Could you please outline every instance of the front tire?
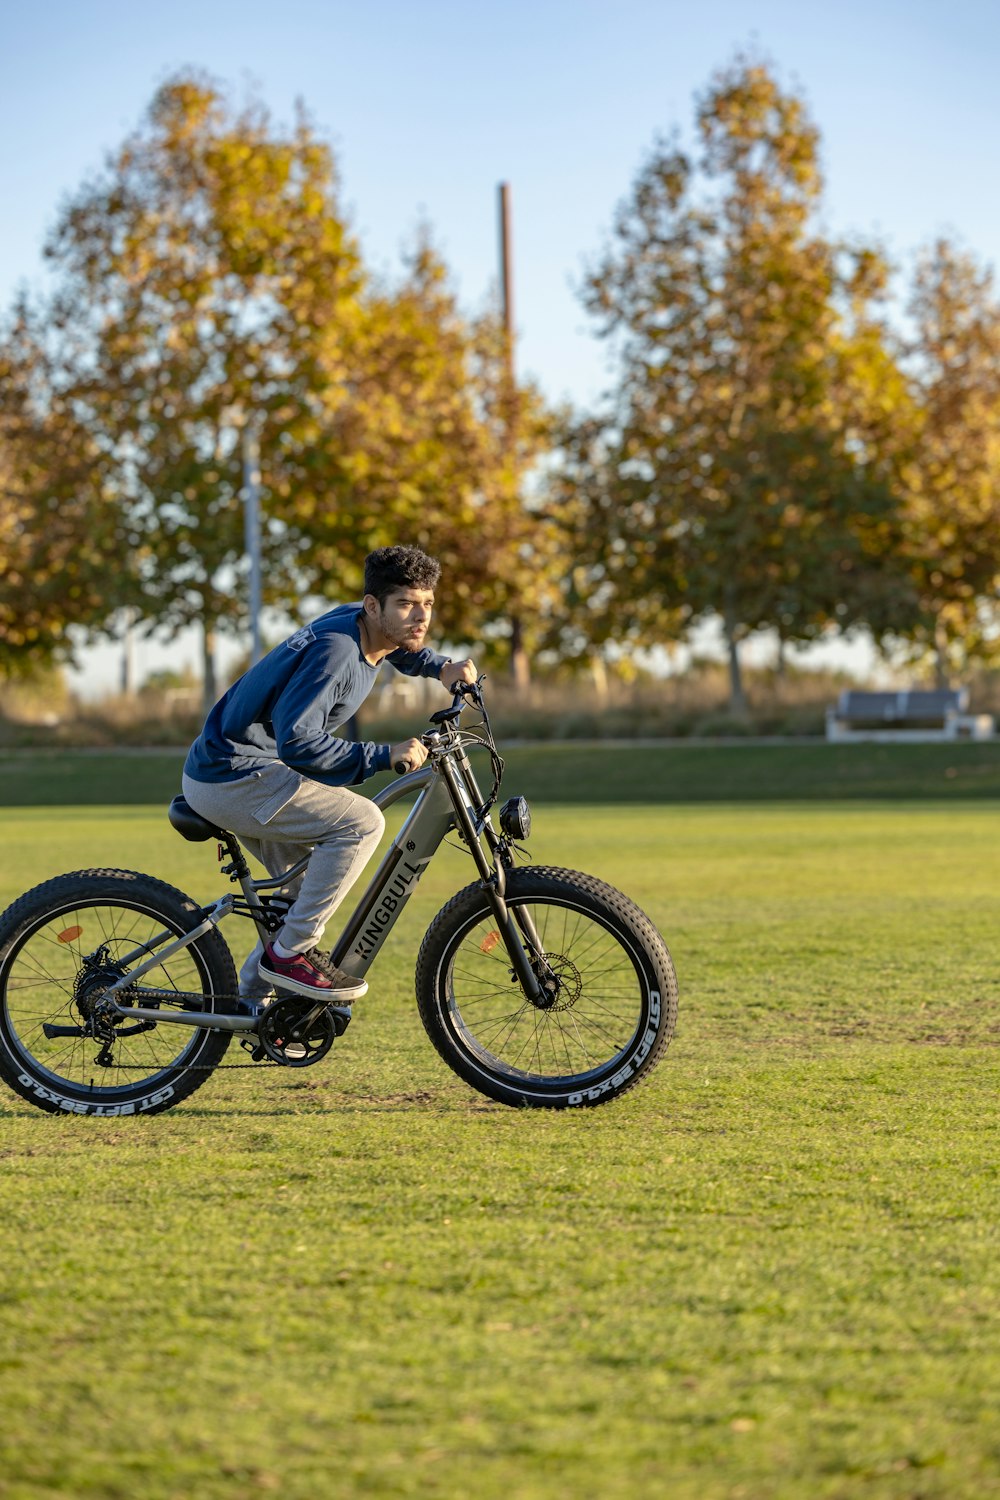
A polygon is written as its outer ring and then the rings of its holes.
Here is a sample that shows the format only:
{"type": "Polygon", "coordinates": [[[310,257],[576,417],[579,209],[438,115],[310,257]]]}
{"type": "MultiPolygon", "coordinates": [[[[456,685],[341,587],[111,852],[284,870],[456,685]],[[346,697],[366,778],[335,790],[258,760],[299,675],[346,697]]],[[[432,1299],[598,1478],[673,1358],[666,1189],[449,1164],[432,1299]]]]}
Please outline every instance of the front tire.
{"type": "MultiPolygon", "coordinates": [[[[91,870],[62,875],[27,892],[0,917],[0,1075],[17,1094],[45,1111],[107,1116],[159,1113],[189,1096],[206,1080],[227,1049],[231,1034],[174,1024],[116,1018],[110,1040],[84,1034],[89,1016],[100,1003],[102,985],[145,958],[158,935],[180,936],[199,924],[198,905],[178,890],[151,877],[125,871],[91,870]]],[[[124,1004],[149,1005],[142,989],[161,992],[151,1004],[160,1009],[214,1008],[216,997],[236,994],[237,981],[229,949],[215,928],[162,961],[122,995],[124,1004]]]]}
{"type": "Polygon", "coordinates": [[[598,1105],[625,1092],[645,1077],[667,1046],[677,1019],[677,984],[671,957],[660,935],[644,913],[622,893],[591,876],[549,867],[528,867],[508,871],[505,900],[515,922],[519,909],[531,915],[544,951],[544,964],[558,986],[554,1001],[533,1005],[513,978],[513,969],[485,891],[476,883],[459,892],[431,923],[418,956],[416,985],[419,1012],[428,1035],[445,1062],[470,1085],[487,1096],[511,1106],[557,1108],[598,1105]]]}

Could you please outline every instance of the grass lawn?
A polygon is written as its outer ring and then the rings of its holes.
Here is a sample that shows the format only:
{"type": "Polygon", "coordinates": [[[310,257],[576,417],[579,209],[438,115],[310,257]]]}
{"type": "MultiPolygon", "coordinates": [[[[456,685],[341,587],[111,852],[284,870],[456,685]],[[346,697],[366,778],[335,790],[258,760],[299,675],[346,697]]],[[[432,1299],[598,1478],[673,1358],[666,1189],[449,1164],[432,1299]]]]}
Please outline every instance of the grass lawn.
{"type": "MultiPolygon", "coordinates": [[[[997,1257],[1000,759],[954,746],[950,758],[882,757],[862,771],[761,751],[727,764],[740,801],[713,800],[711,766],[626,760],[634,774],[615,789],[621,757],[566,763],[553,748],[511,754],[510,789],[538,795],[532,851],[542,861],[584,868],[616,883],[640,902],[670,944],[682,985],[676,1040],[646,1086],[607,1107],[582,1113],[513,1112],[488,1102],[451,1075],[424,1038],[412,999],[412,961],[426,921],[468,875],[468,860],[446,849],[429,870],[374,971],[349,1033],[317,1068],[221,1070],[187,1103],[162,1116],[124,1122],[50,1117],[0,1093],[0,1496],[671,1498],[673,1500],[1000,1496],[1000,1257],[997,1257]],[[632,795],[638,769],[662,799],[640,805],[632,795]],[[791,789],[796,800],[759,800],[761,786],[791,789]]],[[[54,798],[24,794],[39,765],[0,771],[6,789],[0,903],[48,875],[89,864],[145,868],[205,898],[218,888],[211,846],[186,846],[149,803],[173,792],[177,759],[122,757],[132,806],[98,805],[98,756],[44,770],[54,798]]]]}

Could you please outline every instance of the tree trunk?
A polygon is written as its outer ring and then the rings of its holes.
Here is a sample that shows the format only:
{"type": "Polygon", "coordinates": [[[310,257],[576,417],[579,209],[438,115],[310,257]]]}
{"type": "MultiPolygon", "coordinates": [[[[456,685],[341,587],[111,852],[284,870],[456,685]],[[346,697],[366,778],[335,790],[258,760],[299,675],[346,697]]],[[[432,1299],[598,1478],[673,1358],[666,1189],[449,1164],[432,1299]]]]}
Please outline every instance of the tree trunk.
{"type": "Polygon", "coordinates": [[[777,678],[782,679],[786,676],[787,670],[787,650],[786,643],[783,637],[779,634],[777,642],[777,646],[775,658],[775,674],[777,678]]]}
{"type": "Polygon", "coordinates": [[[135,672],[135,625],[138,613],[130,608],[125,610],[121,640],[122,651],[120,667],[120,691],[123,697],[131,697],[136,691],[135,672]]]}
{"type": "Polygon", "coordinates": [[[724,629],[727,646],[730,681],[730,690],[729,711],[734,717],[743,718],[747,717],[748,705],[743,686],[739,650],[739,644],[737,627],[728,614],[724,620],[724,629]]]}
{"type": "Polygon", "coordinates": [[[216,641],[213,621],[205,620],[203,624],[203,710],[206,715],[214,705],[218,698],[215,658],[216,641]]]}
{"type": "Polygon", "coordinates": [[[934,664],[935,686],[938,690],[947,690],[950,686],[950,665],[948,651],[947,634],[938,621],[935,625],[934,646],[934,664]]]}
{"type": "Polygon", "coordinates": [[[596,700],[601,708],[606,707],[609,697],[609,684],[606,664],[603,657],[595,653],[590,660],[590,668],[592,683],[596,700]]]}
{"type": "Polygon", "coordinates": [[[531,682],[531,674],[530,661],[524,644],[522,623],[519,615],[513,614],[511,618],[511,678],[517,689],[527,689],[531,682]]]}

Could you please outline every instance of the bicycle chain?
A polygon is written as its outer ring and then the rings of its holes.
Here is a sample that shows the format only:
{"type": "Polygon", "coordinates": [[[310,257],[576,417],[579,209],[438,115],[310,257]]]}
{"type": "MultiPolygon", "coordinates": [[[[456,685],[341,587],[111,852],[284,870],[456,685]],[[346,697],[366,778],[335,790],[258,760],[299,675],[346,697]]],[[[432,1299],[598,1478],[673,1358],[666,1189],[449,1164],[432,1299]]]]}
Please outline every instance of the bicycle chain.
{"type": "MultiPolygon", "coordinates": [[[[179,1071],[185,1072],[192,1071],[216,1072],[223,1070],[244,1070],[287,1066],[265,1055],[258,1060],[245,1063],[220,1062],[212,1065],[196,1064],[185,1065],[179,1071]]],[[[242,1001],[245,997],[230,994],[217,994],[212,997],[216,1002],[235,1003],[242,1001]]],[[[115,1064],[115,1071],[120,1072],[128,1071],[149,1072],[149,1068],[142,1065],[115,1064]]],[[[230,1036],[239,1036],[239,1033],[231,1033],[230,1036]]],[[[248,1037],[256,1033],[246,1033],[248,1037]]]]}
{"type": "MultiPolygon", "coordinates": [[[[243,1064],[237,1063],[220,1063],[212,1065],[205,1065],[189,1064],[176,1070],[180,1072],[197,1071],[215,1072],[228,1069],[243,1069],[284,1066],[275,1060],[264,1057],[258,1061],[243,1064]]],[[[150,1069],[138,1065],[113,1064],[114,1072],[134,1071],[149,1073],[150,1069]]],[[[167,1063],[162,1071],[169,1069],[171,1065],[167,1063]]]]}

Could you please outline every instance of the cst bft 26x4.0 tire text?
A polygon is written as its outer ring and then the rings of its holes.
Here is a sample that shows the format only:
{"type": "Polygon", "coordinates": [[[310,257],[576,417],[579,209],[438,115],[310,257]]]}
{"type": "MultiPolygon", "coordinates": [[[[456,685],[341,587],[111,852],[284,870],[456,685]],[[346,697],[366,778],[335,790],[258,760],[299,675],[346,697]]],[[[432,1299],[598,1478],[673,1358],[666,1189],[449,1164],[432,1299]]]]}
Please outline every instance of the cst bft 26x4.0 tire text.
{"type": "MultiPolygon", "coordinates": [[[[190,931],[202,919],[197,905],[181,892],[155,878],[126,871],[100,869],[74,872],[52,879],[21,896],[0,918],[0,1075],[18,1094],[44,1110],[106,1116],[158,1113],[187,1097],[206,1080],[226,1051],[231,1035],[177,1024],[121,1020],[107,1046],[93,1036],[82,1035],[87,1010],[101,990],[100,966],[112,977],[125,970],[120,960],[129,954],[133,966],[146,956],[143,947],[165,931],[175,937],[190,931]],[[46,1025],[64,1033],[47,1037],[46,1025]],[[100,951],[99,967],[92,959],[100,951]]],[[[152,1005],[161,1009],[212,1008],[214,997],[236,993],[236,976],[228,946],[214,928],[157,965],[139,981],[140,986],[160,993],[152,1005]],[[162,997],[165,990],[177,994],[177,1002],[162,997]]],[[[140,989],[133,995],[123,989],[120,1003],[149,1006],[140,989]]]]}
{"type": "Polygon", "coordinates": [[[635,1086],[653,1065],[673,1034],[677,1009],[677,982],[669,952],[652,923],[632,901],[606,883],[575,871],[531,866],[509,871],[504,899],[516,921],[519,910],[529,914],[544,951],[543,963],[559,984],[553,1001],[532,1005],[519,986],[485,890],[478,884],[464,888],[442,909],[427,932],[418,958],[416,984],[419,1012],[434,1046],[452,1069],[477,1090],[508,1105],[557,1108],[600,1104],[635,1086]]]}

